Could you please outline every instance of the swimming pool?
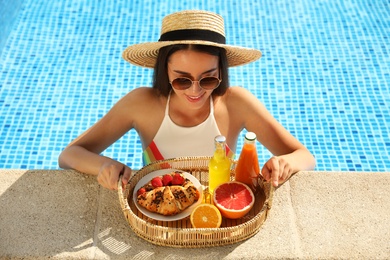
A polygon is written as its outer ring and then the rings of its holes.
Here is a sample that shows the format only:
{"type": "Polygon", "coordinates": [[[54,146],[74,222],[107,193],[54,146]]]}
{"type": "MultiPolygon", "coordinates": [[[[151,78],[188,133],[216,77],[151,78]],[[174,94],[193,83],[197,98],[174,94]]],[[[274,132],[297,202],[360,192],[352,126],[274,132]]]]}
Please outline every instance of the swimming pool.
{"type": "MultiPolygon", "coordinates": [[[[71,1],[25,0],[0,3],[2,22],[1,28],[0,61],[0,168],[45,169],[58,169],[57,158],[61,150],[73,139],[104,115],[115,102],[129,91],[139,86],[151,85],[152,70],[132,66],[121,59],[121,53],[129,44],[158,40],[161,20],[168,13],[185,9],[204,9],[220,13],[225,19],[228,43],[257,48],[263,51],[263,57],[257,62],[245,66],[230,69],[231,85],[241,85],[251,90],[281,123],[315,154],[317,161],[316,170],[339,171],[390,171],[390,73],[390,0],[368,1],[353,0],[317,1],[266,0],[262,1],[158,1],[71,1]]],[[[141,144],[135,131],[131,131],[103,153],[121,161],[136,169],[142,167],[141,144]]],[[[265,161],[271,155],[258,145],[259,161],[265,161]]],[[[238,154],[242,143],[241,139],[238,144],[238,154]]]]}

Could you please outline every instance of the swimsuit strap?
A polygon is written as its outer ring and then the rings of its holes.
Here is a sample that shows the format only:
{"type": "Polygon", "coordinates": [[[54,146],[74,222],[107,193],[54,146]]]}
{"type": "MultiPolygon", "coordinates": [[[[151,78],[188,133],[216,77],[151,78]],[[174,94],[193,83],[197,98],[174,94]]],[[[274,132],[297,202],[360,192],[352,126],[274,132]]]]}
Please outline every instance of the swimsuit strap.
{"type": "Polygon", "coordinates": [[[210,115],[213,115],[214,113],[213,103],[213,99],[211,95],[209,98],[210,98],[210,115]]]}
{"type": "Polygon", "coordinates": [[[169,104],[171,95],[171,91],[168,96],[165,110],[165,116],[168,116],[169,114],[169,104]]]}

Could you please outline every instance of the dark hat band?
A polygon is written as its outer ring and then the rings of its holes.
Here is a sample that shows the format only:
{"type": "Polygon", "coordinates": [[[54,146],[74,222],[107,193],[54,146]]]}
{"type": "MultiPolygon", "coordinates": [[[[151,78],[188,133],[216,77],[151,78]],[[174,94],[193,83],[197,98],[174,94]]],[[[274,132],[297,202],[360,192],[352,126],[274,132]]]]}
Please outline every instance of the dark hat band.
{"type": "Polygon", "coordinates": [[[226,40],[224,36],[220,34],[213,31],[198,29],[184,29],[180,30],[170,31],[161,35],[159,41],[170,41],[191,40],[197,40],[208,41],[217,43],[221,44],[225,44],[226,40]]]}

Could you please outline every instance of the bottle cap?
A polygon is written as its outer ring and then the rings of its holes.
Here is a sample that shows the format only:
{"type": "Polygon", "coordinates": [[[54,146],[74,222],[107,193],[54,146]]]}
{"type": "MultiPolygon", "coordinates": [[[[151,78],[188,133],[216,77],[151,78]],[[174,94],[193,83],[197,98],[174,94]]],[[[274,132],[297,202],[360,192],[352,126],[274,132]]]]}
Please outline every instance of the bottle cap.
{"type": "Polygon", "coordinates": [[[219,135],[215,137],[215,141],[219,143],[223,143],[227,141],[226,140],[225,136],[221,135],[219,135]]]}
{"type": "Polygon", "coordinates": [[[247,132],[245,136],[246,139],[251,141],[256,140],[256,134],[252,132],[247,132]]]}

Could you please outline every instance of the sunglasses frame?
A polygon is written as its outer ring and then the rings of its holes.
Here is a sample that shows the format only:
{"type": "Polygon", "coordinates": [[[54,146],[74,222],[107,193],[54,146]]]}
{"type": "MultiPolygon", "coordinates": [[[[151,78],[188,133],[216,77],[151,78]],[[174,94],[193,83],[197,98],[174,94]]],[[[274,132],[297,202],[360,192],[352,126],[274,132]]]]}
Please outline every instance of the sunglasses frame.
{"type": "Polygon", "coordinates": [[[222,81],[222,80],[217,77],[211,76],[207,76],[197,80],[193,80],[187,77],[180,77],[176,78],[169,82],[172,87],[173,88],[177,90],[185,90],[192,87],[195,82],[197,82],[199,86],[200,87],[205,90],[213,90],[219,87],[219,86],[222,81]],[[202,87],[200,82],[206,78],[213,78],[218,80],[218,84],[214,88],[210,89],[204,88],[202,87]],[[191,83],[189,87],[183,89],[181,88],[175,88],[172,83],[174,83],[172,82],[178,79],[186,79],[190,81],[191,83]]]}

